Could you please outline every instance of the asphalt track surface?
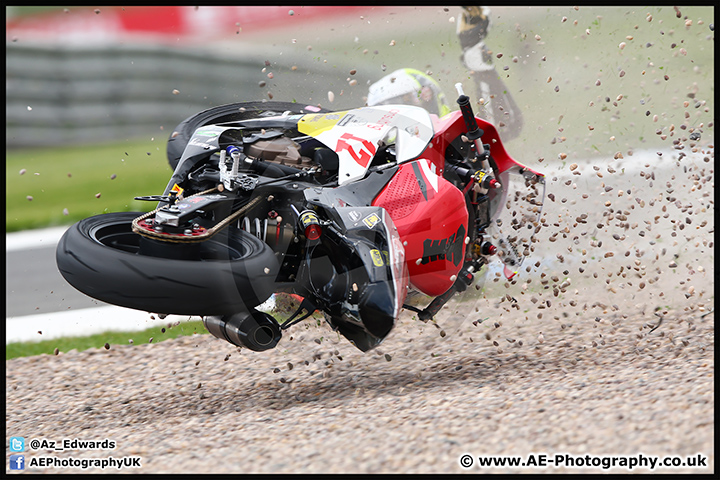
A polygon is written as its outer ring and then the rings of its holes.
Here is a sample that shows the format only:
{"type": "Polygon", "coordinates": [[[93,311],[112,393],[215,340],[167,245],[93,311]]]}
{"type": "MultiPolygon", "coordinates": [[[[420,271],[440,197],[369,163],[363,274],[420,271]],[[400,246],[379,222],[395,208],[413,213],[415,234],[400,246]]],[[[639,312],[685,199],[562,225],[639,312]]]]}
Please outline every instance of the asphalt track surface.
{"type": "Polygon", "coordinates": [[[66,227],[55,228],[6,234],[6,343],[22,341],[36,341],[67,336],[82,336],[110,330],[117,331],[128,331],[139,330],[178,321],[188,320],[193,317],[171,316],[161,319],[148,313],[110,305],[91,298],[76,290],[65,281],[57,269],[55,261],[55,247],[66,227]]]}

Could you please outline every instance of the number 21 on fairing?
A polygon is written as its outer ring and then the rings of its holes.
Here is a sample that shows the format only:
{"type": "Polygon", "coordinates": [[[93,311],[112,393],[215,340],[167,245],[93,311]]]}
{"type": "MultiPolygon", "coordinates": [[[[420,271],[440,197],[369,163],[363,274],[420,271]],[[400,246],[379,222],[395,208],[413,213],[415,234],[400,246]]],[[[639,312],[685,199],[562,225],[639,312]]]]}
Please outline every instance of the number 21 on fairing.
{"type": "Polygon", "coordinates": [[[370,161],[375,154],[377,150],[376,146],[371,142],[365,139],[353,135],[349,133],[344,133],[338,140],[336,150],[338,154],[343,151],[347,151],[354,161],[363,168],[367,168],[370,161]]]}

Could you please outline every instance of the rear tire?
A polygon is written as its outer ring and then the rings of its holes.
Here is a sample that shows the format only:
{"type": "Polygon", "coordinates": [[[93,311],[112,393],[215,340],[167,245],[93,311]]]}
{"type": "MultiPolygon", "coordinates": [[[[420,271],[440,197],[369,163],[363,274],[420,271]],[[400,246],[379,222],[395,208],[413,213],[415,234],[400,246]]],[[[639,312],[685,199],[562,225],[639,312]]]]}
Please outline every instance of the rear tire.
{"type": "Polygon", "coordinates": [[[144,254],[141,248],[141,236],[131,231],[131,221],[143,213],[133,212],[123,212],[99,215],[82,220],[71,227],[63,236],[57,246],[56,261],[61,274],[74,287],[87,295],[107,303],[155,313],[190,315],[223,315],[251,309],[263,302],[273,293],[275,276],[280,267],[270,247],[257,238],[239,229],[227,228],[201,244],[182,258],[171,251],[172,247],[186,248],[168,243],[162,247],[169,249],[169,254],[161,257],[144,254]]]}
{"type": "Polygon", "coordinates": [[[178,163],[186,146],[196,129],[206,125],[251,119],[263,116],[278,116],[287,111],[297,114],[303,114],[323,112],[328,110],[299,103],[270,101],[272,102],[245,102],[229,104],[213,107],[198,113],[187,118],[176,127],[168,139],[167,148],[167,156],[170,167],[174,170],[178,163]]]}

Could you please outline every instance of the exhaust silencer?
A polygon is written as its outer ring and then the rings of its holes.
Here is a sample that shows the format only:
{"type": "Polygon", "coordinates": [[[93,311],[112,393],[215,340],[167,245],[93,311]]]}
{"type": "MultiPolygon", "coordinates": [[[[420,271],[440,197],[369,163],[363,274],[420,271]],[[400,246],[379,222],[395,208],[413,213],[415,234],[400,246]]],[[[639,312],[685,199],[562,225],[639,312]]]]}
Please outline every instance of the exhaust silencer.
{"type": "Polygon", "coordinates": [[[204,325],[211,334],[234,345],[247,348],[254,351],[264,351],[275,347],[278,343],[282,336],[281,329],[277,321],[270,314],[254,310],[250,312],[242,312],[224,316],[207,316],[203,318],[204,325]]]}

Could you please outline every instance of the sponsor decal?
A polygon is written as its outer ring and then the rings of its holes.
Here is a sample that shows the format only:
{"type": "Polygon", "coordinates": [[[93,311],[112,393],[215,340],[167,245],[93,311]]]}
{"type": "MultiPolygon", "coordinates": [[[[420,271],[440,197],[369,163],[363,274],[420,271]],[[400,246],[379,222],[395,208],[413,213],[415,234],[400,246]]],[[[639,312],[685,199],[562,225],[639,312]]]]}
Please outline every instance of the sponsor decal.
{"type": "Polygon", "coordinates": [[[189,142],[190,145],[201,147],[207,150],[214,148],[216,148],[212,145],[202,141],[196,137],[193,137],[189,142]]]}
{"type": "Polygon", "coordinates": [[[447,260],[458,266],[462,260],[463,253],[463,249],[466,233],[464,225],[460,224],[458,230],[448,238],[435,240],[431,239],[426,239],[423,243],[423,253],[421,263],[424,265],[431,262],[439,260],[447,260]]]}
{"type": "Polygon", "coordinates": [[[298,130],[302,133],[316,137],[322,133],[332,129],[343,116],[343,111],[338,113],[318,114],[305,114],[298,122],[298,130]]]}
{"type": "Polygon", "coordinates": [[[219,135],[219,133],[216,129],[212,128],[214,129],[198,129],[195,134],[199,136],[211,137],[215,137],[219,135]]]}
{"type": "Polygon", "coordinates": [[[336,124],[339,126],[345,126],[349,124],[358,125],[364,125],[368,123],[367,120],[357,116],[353,114],[347,114],[336,124]]]}
{"type": "Polygon", "coordinates": [[[363,219],[363,223],[369,228],[372,228],[381,221],[380,217],[377,214],[373,213],[363,219]]]}
{"type": "Polygon", "coordinates": [[[373,263],[376,267],[380,267],[384,266],[384,262],[382,253],[379,250],[375,249],[370,250],[370,251],[373,263]]]}
{"type": "Polygon", "coordinates": [[[387,126],[391,124],[394,118],[401,111],[397,109],[391,109],[385,114],[376,122],[367,124],[368,127],[377,130],[381,130],[387,126]]]}

